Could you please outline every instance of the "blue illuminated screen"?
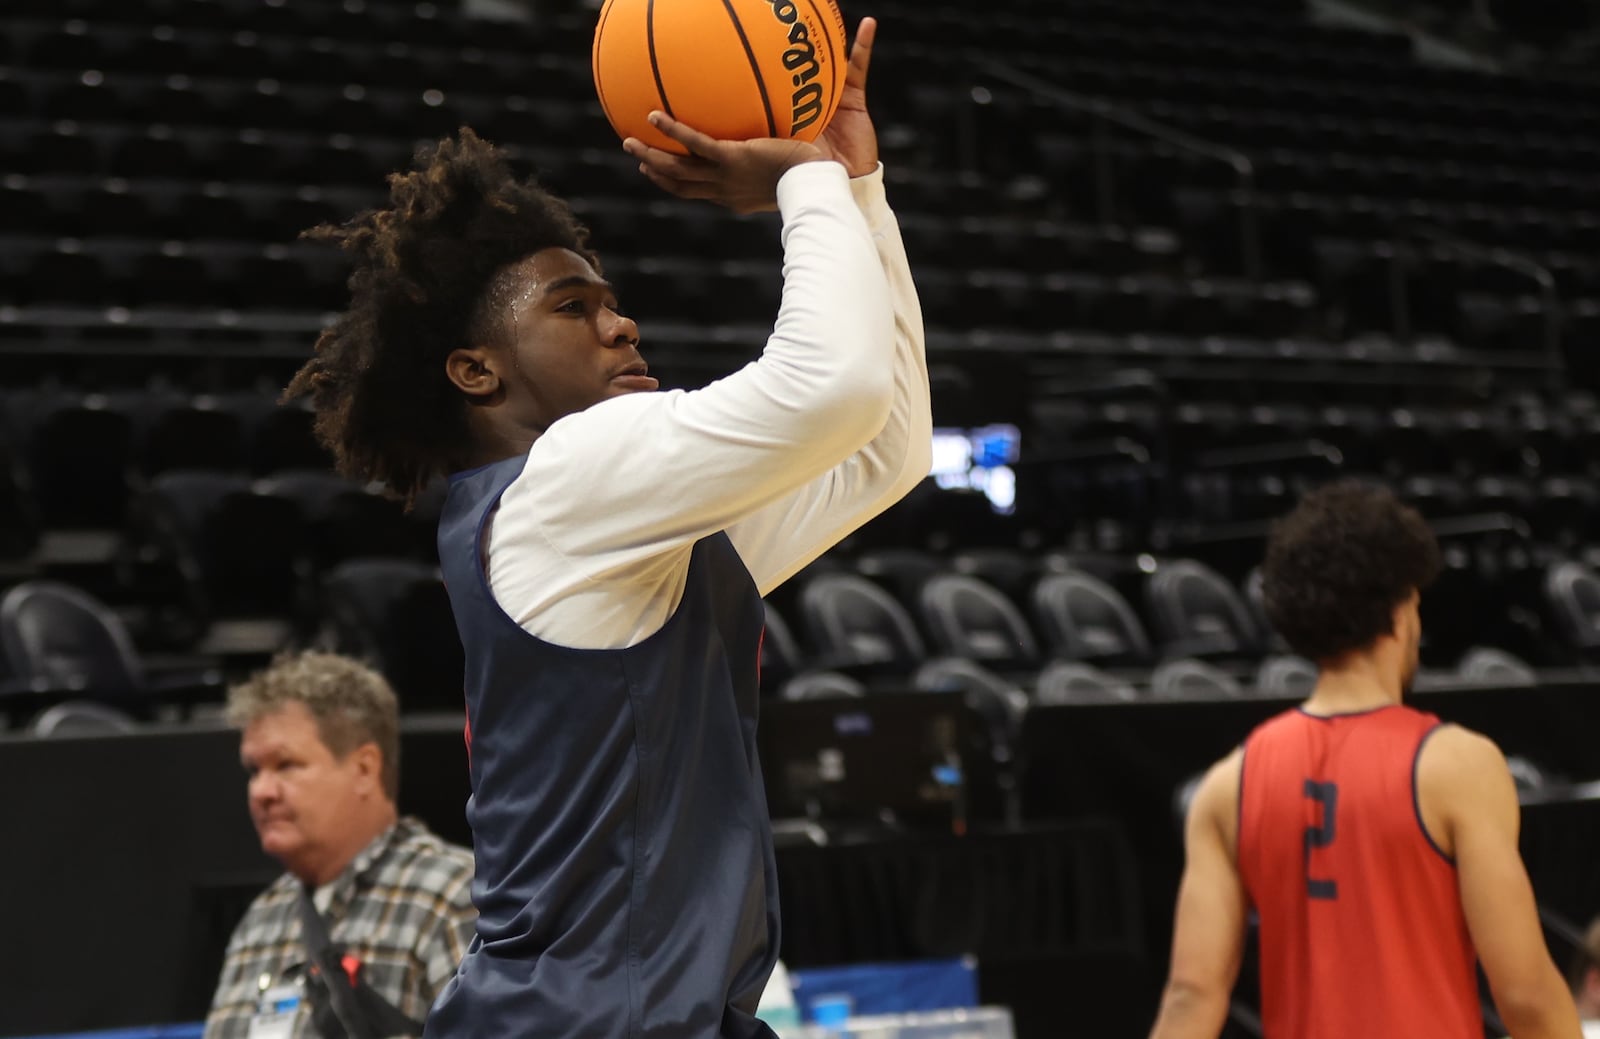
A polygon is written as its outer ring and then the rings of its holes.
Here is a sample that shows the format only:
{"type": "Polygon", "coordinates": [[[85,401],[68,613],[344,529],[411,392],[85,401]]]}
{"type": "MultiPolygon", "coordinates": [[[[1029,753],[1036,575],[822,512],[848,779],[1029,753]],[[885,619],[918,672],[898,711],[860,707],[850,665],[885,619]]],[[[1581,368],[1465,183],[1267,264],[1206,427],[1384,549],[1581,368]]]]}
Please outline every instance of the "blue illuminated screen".
{"type": "Polygon", "coordinates": [[[1014,466],[1020,455],[1020,432],[1017,426],[1009,424],[993,424],[973,428],[937,427],[933,431],[931,476],[940,488],[982,493],[996,513],[1008,515],[1014,511],[1016,491],[1014,466]]]}

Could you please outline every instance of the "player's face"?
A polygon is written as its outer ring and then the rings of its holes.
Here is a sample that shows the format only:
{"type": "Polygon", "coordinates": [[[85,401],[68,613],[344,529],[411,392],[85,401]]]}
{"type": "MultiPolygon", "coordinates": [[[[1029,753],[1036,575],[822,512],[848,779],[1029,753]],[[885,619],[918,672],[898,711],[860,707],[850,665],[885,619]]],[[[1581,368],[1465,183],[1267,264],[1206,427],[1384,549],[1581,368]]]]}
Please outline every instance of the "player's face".
{"type": "Polygon", "coordinates": [[[303,704],[293,703],[250,722],[242,736],[240,756],[248,777],[249,810],[264,851],[292,868],[298,863],[315,862],[331,848],[342,844],[358,803],[362,771],[353,752],[340,761],[322,741],[314,718],[303,704]]]}
{"type": "Polygon", "coordinates": [[[542,431],[556,420],[614,396],[657,389],[638,350],[638,330],[635,322],[620,313],[614,290],[583,257],[567,249],[552,248],[537,252],[512,269],[521,282],[506,309],[510,343],[511,372],[502,373],[513,414],[521,425],[542,431]]]}

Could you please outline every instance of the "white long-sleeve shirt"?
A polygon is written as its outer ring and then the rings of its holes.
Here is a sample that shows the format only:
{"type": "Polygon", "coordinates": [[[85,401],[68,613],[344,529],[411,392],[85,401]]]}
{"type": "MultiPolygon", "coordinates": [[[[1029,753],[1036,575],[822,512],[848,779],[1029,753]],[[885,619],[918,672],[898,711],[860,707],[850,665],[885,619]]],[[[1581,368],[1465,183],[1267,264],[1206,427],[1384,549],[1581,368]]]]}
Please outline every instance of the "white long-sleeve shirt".
{"type": "Polygon", "coordinates": [[[607,650],[636,644],[661,628],[681,600],[693,543],[724,529],[763,595],[909,491],[930,471],[931,414],[920,307],[895,219],[884,194],[881,169],[851,181],[837,162],[815,162],[790,169],[777,185],[784,251],[783,293],[775,328],[759,360],[699,390],[632,394],[613,398],[554,422],[533,444],[522,472],[504,493],[487,532],[486,566],[492,593],[503,610],[526,630],[549,643],[607,650]]]}

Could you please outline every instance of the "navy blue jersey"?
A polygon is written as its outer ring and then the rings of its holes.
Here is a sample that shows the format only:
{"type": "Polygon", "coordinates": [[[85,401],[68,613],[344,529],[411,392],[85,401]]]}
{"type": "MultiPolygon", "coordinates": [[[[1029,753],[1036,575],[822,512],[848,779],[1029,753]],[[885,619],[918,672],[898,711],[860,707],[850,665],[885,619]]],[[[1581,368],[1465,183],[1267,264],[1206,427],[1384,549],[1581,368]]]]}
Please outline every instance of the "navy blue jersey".
{"type": "Polygon", "coordinates": [[[468,806],[476,853],[477,938],[426,1024],[429,1039],[628,1037],[771,1037],[753,1013],[775,961],[778,944],[778,908],[771,834],[756,749],[759,644],[764,614],[755,584],[724,533],[695,544],[681,603],[664,627],[635,646],[604,651],[550,645],[522,628],[494,601],[481,560],[484,521],[524,465],[519,456],[453,477],[438,536],[442,568],[465,652],[472,791],[468,806]]]}

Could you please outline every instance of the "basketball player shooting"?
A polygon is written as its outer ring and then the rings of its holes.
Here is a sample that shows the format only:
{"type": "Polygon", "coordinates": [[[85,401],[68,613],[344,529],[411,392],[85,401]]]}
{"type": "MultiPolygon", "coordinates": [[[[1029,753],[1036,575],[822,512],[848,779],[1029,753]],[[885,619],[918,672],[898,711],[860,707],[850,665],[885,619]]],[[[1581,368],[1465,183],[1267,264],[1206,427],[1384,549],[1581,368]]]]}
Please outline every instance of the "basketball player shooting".
{"type": "Polygon", "coordinates": [[[391,178],[391,206],[315,234],[342,244],[356,259],[349,307],[324,334],[287,393],[311,395],[319,433],[345,472],[413,497],[437,473],[451,479],[438,537],[442,568],[465,650],[478,934],[427,1023],[428,1037],[771,1037],[753,1014],[778,952],[779,926],[773,849],[755,742],[763,595],[916,485],[930,469],[931,420],[920,311],[895,220],[887,204],[865,89],[875,23],[859,28],[838,112],[818,141],[715,141],[662,115],[655,124],[691,153],[681,157],[626,143],[651,180],[677,195],[783,215],[784,284],[775,326],[758,361],[698,391],[656,392],[639,336],[567,206],[531,182],[514,180],[500,154],[469,131],[421,153],[416,170],[391,178]]]}
{"type": "Polygon", "coordinates": [[[1514,1039],[1580,1039],[1577,1011],[1543,939],[1530,883],[1518,853],[1519,805],[1505,760],[1492,741],[1402,704],[1419,662],[1419,596],[1441,566],[1437,544],[1422,518],[1383,489],[1345,481],[1317,490],[1272,530],[1262,571],[1267,613],[1291,648],[1321,665],[1318,683],[1305,703],[1264,723],[1204,777],[1193,798],[1186,826],[1187,862],[1178,898],[1170,975],[1152,1039],[1216,1039],[1224,1024],[1253,907],[1259,920],[1261,1012],[1267,1039],[1413,1039],[1420,1036],[1477,1039],[1484,1035],[1475,964],[1481,962],[1500,1015],[1514,1039]]]}

